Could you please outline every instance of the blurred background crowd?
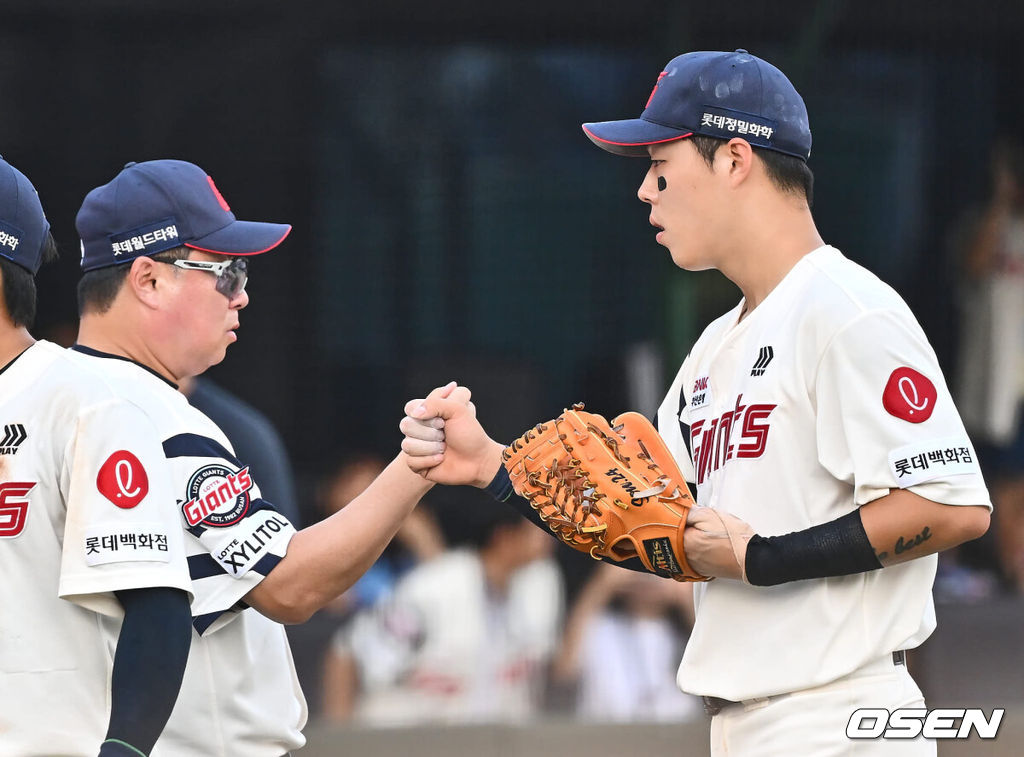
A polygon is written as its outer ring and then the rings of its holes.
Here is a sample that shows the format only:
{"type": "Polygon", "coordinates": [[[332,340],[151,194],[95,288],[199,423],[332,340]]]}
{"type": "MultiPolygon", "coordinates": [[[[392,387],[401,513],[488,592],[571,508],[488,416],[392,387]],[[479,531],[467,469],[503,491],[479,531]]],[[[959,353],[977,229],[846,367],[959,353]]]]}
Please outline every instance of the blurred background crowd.
{"type": "MultiPolygon", "coordinates": [[[[1024,5],[824,0],[730,5],[661,0],[592,5],[532,0],[507,5],[444,0],[426,4],[176,0],[1,0],[0,152],[38,186],[63,258],[41,272],[38,335],[66,344],[74,341],[78,244],[72,220],[87,190],[113,178],[126,161],[182,157],[208,170],[239,217],[294,223],[294,232],[280,250],[251,262],[248,309],[227,360],[184,389],[231,437],[267,495],[301,525],[344,507],[397,451],[403,403],[452,378],[469,385],[487,429],[503,440],[578,400],[609,417],[630,408],[652,415],[670,378],[704,323],[733,305],[739,293],[717,273],[679,273],[656,242],[635,193],[647,163],[607,158],[582,137],[580,122],[636,116],[663,62],[684,50],[746,48],[785,70],[807,102],[814,137],[815,215],[824,238],[895,286],[915,310],[937,352],[975,442],[996,505],[994,526],[984,539],[942,556],[935,596],[947,606],[978,608],[1013,600],[1024,591],[1024,163],[1024,5]]],[[[370,724],[521,722],[543,710],[603,721],[700,718],[697,701],[675,690],[674,675],[693,612],[686,586],[608,568],[568,551],[477,491],[434,490],[371,571],[332,607],[289,631],[314,719],[370,724]]]]}

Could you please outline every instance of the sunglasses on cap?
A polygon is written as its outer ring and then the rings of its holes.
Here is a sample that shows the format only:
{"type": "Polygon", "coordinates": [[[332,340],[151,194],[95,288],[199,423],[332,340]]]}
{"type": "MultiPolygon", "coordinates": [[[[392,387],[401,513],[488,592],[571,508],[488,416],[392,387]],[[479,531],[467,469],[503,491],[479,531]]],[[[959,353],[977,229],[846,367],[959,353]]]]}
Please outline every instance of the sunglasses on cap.
{"type": "Polygon", "coordinates": [[[182,259],[173,261],[156,261],[172,265],[187,270],[194,270],[203,271],[214,274],[216,279],[215,289],[229,299],[233,299],[244,290],[247,280],[247,259],[239,257],[235,257],[228,260],[221,262],[182,259]]]}

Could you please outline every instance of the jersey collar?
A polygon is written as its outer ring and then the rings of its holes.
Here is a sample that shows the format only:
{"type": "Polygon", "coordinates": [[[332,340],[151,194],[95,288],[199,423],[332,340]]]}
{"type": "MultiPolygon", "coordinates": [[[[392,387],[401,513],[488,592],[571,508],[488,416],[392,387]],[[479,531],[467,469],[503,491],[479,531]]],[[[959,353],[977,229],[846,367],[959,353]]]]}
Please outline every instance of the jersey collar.
{"type": "Polygon", "coordinates": [[[26,353],[32,347],[31,346],[22,351],[7,363],[4,366],[0,367],[0,374],[2,374],[6,371],[26,353]]]}
{"type": "Polygon", "coordinates": [[[91,356],[101,358],[116,359],[131,363],[141,368],[155,376],[176,390],[180,387],[148,366],[124,356],[104,352],[82,345],[75,343],[69,349],[91,356]]]}

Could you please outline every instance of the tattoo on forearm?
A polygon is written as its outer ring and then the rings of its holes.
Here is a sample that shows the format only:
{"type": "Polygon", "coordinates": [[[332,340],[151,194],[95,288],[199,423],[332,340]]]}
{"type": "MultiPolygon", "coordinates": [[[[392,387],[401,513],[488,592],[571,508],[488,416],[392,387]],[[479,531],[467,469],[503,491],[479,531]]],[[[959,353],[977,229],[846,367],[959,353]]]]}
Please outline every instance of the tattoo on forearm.
{"type": "Polygon", "coordinates": [[[894,547],[894,552],[897,556],[917,546],[931,538],[932,534],[930,527],[926,526],[921,533],[907,541],[901,536],[897,541],[894,547]]]}
{"type": "Polygon", "coordinates": [[[883,551],[878,553],[877,553],[876,557],[880,563],[885,560],[888,556],[888,552],[883,551]]]}

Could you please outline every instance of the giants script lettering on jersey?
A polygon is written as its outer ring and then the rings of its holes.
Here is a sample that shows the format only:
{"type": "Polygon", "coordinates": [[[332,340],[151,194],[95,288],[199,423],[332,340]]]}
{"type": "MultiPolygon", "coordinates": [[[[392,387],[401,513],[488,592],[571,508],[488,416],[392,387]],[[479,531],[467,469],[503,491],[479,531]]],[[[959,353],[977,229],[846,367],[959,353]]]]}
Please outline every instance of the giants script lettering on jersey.
{"type": "Polygon", "coordinates": [[[19,535],[25,527],[29,502],[27,495],[35,486],[36,482],[10,482],[0,484],[0,538],[13,538],[19,535]]]}
{"type": "Polygon", "coordinates": [[[698,485],[704,482],[709,473],[718,469],[733,458],[757,458],[762,456],[766,447],[769,429],[768,417],[778,405],[765,403],[746,405],[742,404],[742,394],[737,397],[734,409],[714,419],[694,421],[690,429],[691,447],[698,485]],[[730,443],[734,427],[741,430],[740,445],[730,443]]]}

